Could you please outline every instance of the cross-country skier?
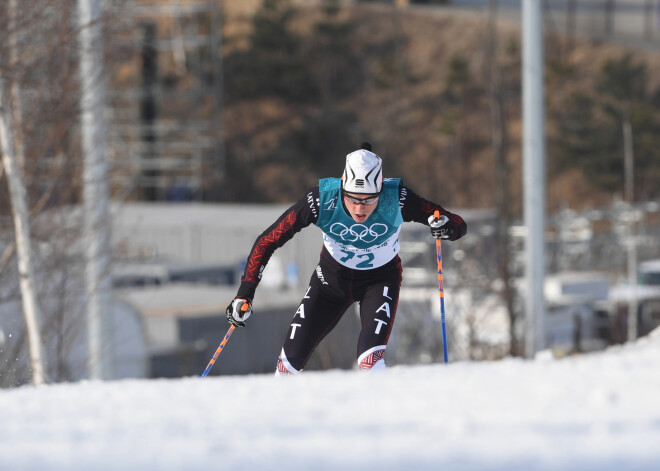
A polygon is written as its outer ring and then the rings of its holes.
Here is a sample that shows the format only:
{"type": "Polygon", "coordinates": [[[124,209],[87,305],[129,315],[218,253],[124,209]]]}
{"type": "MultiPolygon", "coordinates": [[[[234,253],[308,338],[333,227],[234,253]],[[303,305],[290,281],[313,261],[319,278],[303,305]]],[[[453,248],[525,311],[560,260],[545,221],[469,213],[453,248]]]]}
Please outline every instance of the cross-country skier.
{"type": "Polygon", "coordinates": [[[467,226],[462,218],[419,196],[397,179],[383,179],[381,158],[371,151],[371,144],[363,143],[362,148],[347,155],[343,177],[322,179],[257,238],[250,253],[237,295],[226,309],[228,322],[241,328],[251,313],[252,301],[263,270],[275,250],[283,245],[302,229],[314,223],[323,231],[323,246],[320,258],[300,305],[294,315],[275,369],[277,375],[299,373],[320,341],[334,328],[348,307],[355,302],[359,302],[361,326],[357,349],[357,360],[360,370],[385,368],[385,351],[396,313],[402,274],[398,238],[402,223],[411,221],[430,225],[432,237],[454,241],[466,234],[467,226]],[[434,219],[436,210],[447,218],[434,219]]]}

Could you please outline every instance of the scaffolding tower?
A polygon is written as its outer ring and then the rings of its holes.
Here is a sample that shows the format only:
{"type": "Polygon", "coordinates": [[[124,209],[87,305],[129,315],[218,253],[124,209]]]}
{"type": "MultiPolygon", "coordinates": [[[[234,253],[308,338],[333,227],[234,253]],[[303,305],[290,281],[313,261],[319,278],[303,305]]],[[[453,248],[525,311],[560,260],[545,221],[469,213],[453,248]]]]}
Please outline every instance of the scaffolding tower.
{"type": "Polygon", "coordinates": [[[112,75],[108,99],[109,123],[109,152],[111,187],[115,199],[153,201],[187,201],[217,198],[221,193],[224,170],[224,158],[220,3],[216,0],[177,1],[173,0],[153,1],[128,0],[122,6],[121,23],[113,25],[110,58],[112,75]]]}

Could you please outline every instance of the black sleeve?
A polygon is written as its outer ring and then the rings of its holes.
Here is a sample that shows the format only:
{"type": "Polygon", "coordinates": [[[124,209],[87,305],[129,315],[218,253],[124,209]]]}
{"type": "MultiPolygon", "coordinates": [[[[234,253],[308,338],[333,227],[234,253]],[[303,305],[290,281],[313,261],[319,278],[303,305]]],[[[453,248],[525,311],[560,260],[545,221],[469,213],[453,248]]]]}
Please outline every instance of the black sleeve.
{"type": "Polygon", "coordinates": [[[467,226],[464,220],[458,215],[450,212],[439,205],[425,199],[418,195],[408,187],[401,185],[399,190],[400,194],[400,204],[402,216],[405,222],[416,222],[428,225],[428,218],[437,210],[440,214],[448,217],[453,227],[453,235],[449,240],[455,240],[465,235],[467,231],[467,226]]]}
{"type": "Polygon", "coordinates": [[[258,283],[260,282],[263,271],[273,253],[277,248],[281,247],[302,229],[317,221],[319,212],[319,190],[318,186],[307,191],[305,195],[289,208],[269,227],[257,238],[250,252],[238,292],[237,297],[253,300],[258,283]]]}

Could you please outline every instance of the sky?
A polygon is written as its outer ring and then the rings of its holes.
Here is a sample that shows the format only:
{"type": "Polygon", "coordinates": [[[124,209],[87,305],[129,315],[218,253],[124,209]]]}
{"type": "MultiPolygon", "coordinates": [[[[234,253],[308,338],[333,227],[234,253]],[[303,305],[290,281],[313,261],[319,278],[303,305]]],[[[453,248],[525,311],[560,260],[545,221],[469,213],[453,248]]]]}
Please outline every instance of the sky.
{"type": "Polygon", "coordinates": [[[461,362],[415,366],[396,366],[381,372],[340,371],[308,372],[292,378],[260,375],[154,380],[90,381],[0,390],[0,470],[334,470],[481,470],[532,471],[537,470],[624,471],[660,469],[660,328],[637,342],[595,353],[556,359],[544,351],[534,360],[510,359],[494,362],[461,362]]]}

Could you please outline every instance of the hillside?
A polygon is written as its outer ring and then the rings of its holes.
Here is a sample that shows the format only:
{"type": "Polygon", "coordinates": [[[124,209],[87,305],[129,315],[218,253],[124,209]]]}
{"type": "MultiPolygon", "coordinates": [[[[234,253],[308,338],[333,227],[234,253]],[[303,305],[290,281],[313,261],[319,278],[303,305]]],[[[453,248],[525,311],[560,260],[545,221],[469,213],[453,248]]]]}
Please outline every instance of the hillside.
{"type": "MultiPolygon", "coordinates": [[[[499,24],[496,36],[489,36],[487,17],[454,16],[443,12],[428,13],[373,4],[345,7],[331,20],[336,24],[350,24],[350,53],[359,55],[359,65],[350,70],[362,78],[352,94],[333,93],[332,89],[343,77],[332,75],[333,58],[314,55],[306,64],[323,70],[319,82],[329,90],[319,102],[296,103],[273,95],[234,101],[229,96],[226,111],[228,146],[235,171],[254,177],[249,191],[235,190],[243,200],[289,201],[320,177],[341,173],[344,154],[365,139],[373,142],[375,150],[386,158],[386,175],[399,176],[420,193],[449,207],[492,207],[497,185],[491,121],[491,87],[497,75],[508,121],[505,127],[508,139],[509,197],[514,214],[521,214],[520,31],[515,27],[499,24]],[[493,43],[497,54],[497,68],[488,68],[488,50],[493,43]],[[309,155],[315,154],[324,164],[316,164],[309,155]]],[[[629,52],[646,67],[649,94],[658,87],[660,58],[647,52],[642,55],[615,46],[582,40],[569,47],[560,37],[547,37],[547,55],[548,204],[551,212],[564,205],[576,208],[609,204],[615,194],[623,192],[623,177],[616,167],[605,171],[614,173],[605,187],[586,177],[579,161],[571,165],[569,154],[562,150],[564,136],[560,124],[576,93],[590,93],[596,89],[596,78],[606,60],[617,60],[629,52]]],[[[239,15],[228,14],[227,32],[236,48],[246,46],[240,40],[250,29],[248,10],[241,10],[239,15]]],[[[302,7],[291,24],[296,32],[306,38],[323,16],[322,10],[302,7]]],[[[613,141],[608,151],[617,159],[619,142],[613,141]]],[[[657,191],[649,190],[638,196],[657,197],[657,191]]]]}

